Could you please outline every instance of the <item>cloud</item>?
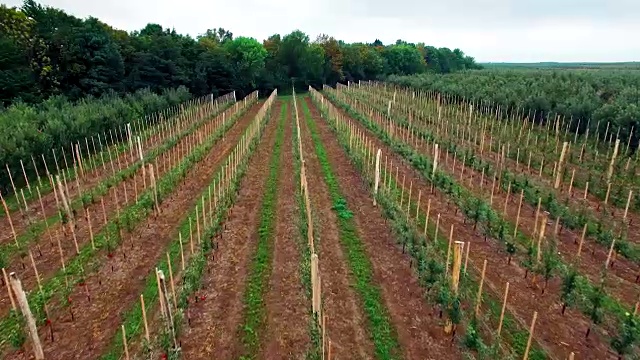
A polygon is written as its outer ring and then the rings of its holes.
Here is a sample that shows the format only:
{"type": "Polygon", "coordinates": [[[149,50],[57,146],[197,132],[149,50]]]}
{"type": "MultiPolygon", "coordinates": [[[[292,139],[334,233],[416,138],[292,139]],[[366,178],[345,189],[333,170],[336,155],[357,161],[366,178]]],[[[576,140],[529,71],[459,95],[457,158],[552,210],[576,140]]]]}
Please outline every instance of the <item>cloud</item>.
{"type": "MultiPolygon", "coordinates": [[[[378,0],[328,0],[324,1],[298,0],[246,0],[241,2],[194,0],[122,0],[96,1],[74,0],[42,0],[43,4],[55,7],[82,18],[94,16],[117,28],[129,31],[141,29],[148,23],[158,23],[164,27],[175,28],[178,32],[195,36],[211,28],[223,27],[236,35],[249,36],[262,40],[275,33],[285,34],[297,29],[304,31],[313,39],[322,32],[349,42],[371,42],[377,38],[388,44],[398,39],[441,47],[459,48],[480,61],[532,62],[537,61],[625,61],[640,60],[640,21],[640,0],[452,0],[437,2],[409,0],[395,0],[391,2],[378,0]]],[[[21,6],[21,0],[4,0],[10,6],[21,6]]]]}

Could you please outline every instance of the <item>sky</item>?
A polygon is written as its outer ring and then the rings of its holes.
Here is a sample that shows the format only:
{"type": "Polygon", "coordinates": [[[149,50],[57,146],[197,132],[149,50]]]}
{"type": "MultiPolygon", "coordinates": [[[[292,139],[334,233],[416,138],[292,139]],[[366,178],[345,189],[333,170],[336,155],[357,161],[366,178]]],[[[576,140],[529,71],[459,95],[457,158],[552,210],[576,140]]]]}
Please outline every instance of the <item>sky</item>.
{"type": "MultiPolygon", "coordinates": [[[[640,61],[640,0],[452,0],[434,1],[412,0],[243,0],[237,1],[195,0],[39,0],[41,4],[62,9],[67,13],[83,18],[93,16],[116,28],[129,31],[142,29],[147,23],[155,23],[195,37],[210,28],[224,27],[236,36],[247,36],[262,40],[275,33],[286,34],[296,29],[304,31],[313,40],[319,34],[323,33],[348,42],[372,42],[377,38],[386,44],[393,43],[398,39],[440,47],[459,48],[480,62],[536,62],[547,61],[570,62],[595,62],[640,61]]],[[[0,0],[4,5],[20,7],[22,0],[0,0]]]]}

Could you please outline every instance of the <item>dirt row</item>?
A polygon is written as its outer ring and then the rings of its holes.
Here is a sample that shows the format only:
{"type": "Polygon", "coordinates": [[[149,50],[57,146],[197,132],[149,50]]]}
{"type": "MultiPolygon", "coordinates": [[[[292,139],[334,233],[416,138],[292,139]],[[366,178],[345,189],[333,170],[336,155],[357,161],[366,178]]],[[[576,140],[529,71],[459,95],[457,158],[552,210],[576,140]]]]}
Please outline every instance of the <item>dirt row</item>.
{"type": "MultiPolygon", "coordinates": [[[[319,135],[324,144],[333,170],[341,185],[341,189],[353,214],[359,236],[363,241],[365,250],[373,266],[373,282],[380,286],[383,302],[388,310],[391,321],[395,328],[404,357],[408,359],[460,359],[462,355],[450,338],[444,335],[441,322],[435,309],[424,298],[424,291],[421,287],[415,274],[411,268],[409,256],[402,253],[395,240],[395,236],[386,221],[380,208],[373,206],[372,197],[356,168],[352,165],[329,126],[321,117],[318,110],[311,102],[309,98],[305,98],[317,126],[319,135]]],[[[336,342],[335,355],[339,358],[349,358],[346,354],[358,357],[362,354],[369,355],[372,350],[369,343],[356,334],[342,333],[337,331],[350,331],[349,327],[339,323],[339,317],[334,315],[328,306],[326,312],[328,318],[327,331],[336,342]],[[356,341],[348,344],[343,340],[356,341]]],[[[322,238],[319,252],[320,264],[330,257],[322,253],[326,242],[339,240],[331,238],[322,238]]],[[[325,303],[329,304],[335,289],[327,288],[323,281],[323,292],[325,303]]],[[[308,177],[322,177],[318,166],[310,166],[308,177]]],[[[348,308],[337,312],[353,313],[348,309],[352,301],[339,303],[336,298],[335,306],[348,308]]],[[[306,125],[303,127],[304,143],[312,144],[306,125]]],[[[317,213],[331,213],[330,208],[320,208],[317,213]]],[[[328,195],[325,188],[315,189],[311,190],[328,195]]],[[[356,299],[361,310],[363,305],[360,299],[356,299]]],[[[323,280],[329,278],[328,273],[323,273],[323,280]]],[[[352,314],[358,319],[363,318],[361,314],[352,314]]],[[[313,162],[308,154],[308,161],[313,162]]]]}
{"type": "Polygon", "coordinates": [[[277,119],[280,114],[282,103],[278,102],[272,106],[270,119],[262,139],[249,163],[248,169],[240,185],[237,199],[225,222],[225,228],[218,242],[219,246],[214,255],[208,258],[201,289],[197,295],[200,300],[190,306],[187,312],[189,324],[184,326],[180,339],[183,359],[237,359],[242,349],[238,329],[242,321],[244,304],[243,299],[251,256],[255,251],[257,240],[261,206],[269,169],[269,158],[276,139],[277,119]]]}
{"type": "MultiPolygon", "coordinates": [[[[538,311],[538,316],[535,337],[550,353],[555,358],[567,358],[570,352],[575,351],[578,359],[604,359],[613,358],[606,340],[599,338],[598,332],[592,332],[589,339],[585,339],[585,332],[591,321],[581,313],[569,307],[563,317],[560,312],[562,304],[559,299],[560,280],[556,279],[550,282],[543,296],[538,286],[532,286],[530,279],[524,279],[525,269],[518,264],[522,256],[507,264],[507,255],[503,245],[493,239],[484,240],[484,236],[465,221],[465,217],[447,197],[435,189],[433,194],[429,194],[430,184],[409,164],[398,155],[394,153],[361,124],[354,121],[358,128],[371,138],[376,148],[380,148],[398,170],[399,178],[406,177],[406,185],[413,183],[414,194],[420,190],[429,196],[423,198],[421,204],[422,213],[426,213],[427,199],[431,199],[431,215],[440,214],[441,233],[448,233],[450,226],[454,225],[454,239],[471,243],[469,261],[476,270],[481,269],[484,259],[488,261],[485,284],[494,289],[503,289],[507,281],[510,283],[509,301],[510,309],[522,324],[529,324],[533,311],[538,311]]],[[[521,216],[526,217],[532,215],[523,211],[521,216]]],[[[495,298],[501,298],[502,294],[498,293],[495,298]]],[[[500,204],[499,200],[494,200],[496,204],[500,204]]]]}
{"type": "MultiPolygon", "coordinates": [[[[101,265],[100,270],[86,277],[86,284],[92,297],[88,300],[83,286],[75,287],[70,295],[74,321],[67,308],[53,309],[51,317],[55,341],[51,341],[48,326],[40,329],[46,359],[95,359],[102,354],[122,322],[123,311],[136,304],[140,293],[144,287],[147,276],[153,269],[154,264],[164,256],[164,252],[169,243],[175,239],[177,227],[183,220],[184,214],[195,205],[203,188],[210,183],[211,177],[238,141],[248,125],[255,116],[262,103],[253,105],[249,111],[231,128],[225,139],[218,142],[209,152],[189,173],[173,193],[165,199],[159,215],[149,217],[128,236],[109,261],[101,265]]],[[[16,353],[8,356],[17,359],[28,359],[28,354],[16,353]]]]}
{"type": "Polygon", "coordinates": [[[297,185],[294,165],[296,160],[293,153],[294,140],[293,133],[294,122],[292,116],[293,104],[290,100],[287,113],[284,134],[284,140],[281,151],[280,168],[279,172],[276,226],[274,235],[272,267],[268,291],[264,299],[267,311],[266,330],[262,346],[264,359],[302,359],[310,344],[309,329],[311,301],[305,295],[305,290],[300,276],[301,250],[297,240],[300,236],[298,225],[300,217],[300,212],[305,210],[299,208],[296,194],[298,190],[297,185]]]}
{"type": "MultiPolygon", "coordinates": [[[[90,243],[90,228],[95,237],[105,226],[104,215],[110,220],[122,210],[135,201],[135,190],[141,195],[145,190],[144,185],[150,186],[150,176],[146,173],[147,179],[143,179],[143,170],[139,169],[135,176],[120,183],[101,198],[96,198],[94,203],[87,206],[90,216],[89,220],[81,211],[77,213],[74,232],[80,249],[90,243]],[[104,204],[104,213],[101,205],[104,204]]],[[[46,231],[40,236],[40,240],[27,248],[32,251],[35,263],[39,273],[40,281],[44,282],[54,276],[56,272],[62,268],[60,251],[57,244],[59,240],[62,250],[62,256],[66,264],[76,256],[76,252],[72,234],[68,227],[58,221],[49,228],[50,236],[46,231]]],[[[15,271],[28,291],[37,287],[36,275],[27,253],[21,253],[8,259],[7,272],[15,271]]],[[[156,160],[154,170],[158,179],[171,169],[171,161],[177,166],[178,151],[190,141],[189,137],[185,137],[156,160]]],[[[0,316],[6,315],[10,308],[10,303],[7,292],[3,290],[0,294],[0,316]]]]}

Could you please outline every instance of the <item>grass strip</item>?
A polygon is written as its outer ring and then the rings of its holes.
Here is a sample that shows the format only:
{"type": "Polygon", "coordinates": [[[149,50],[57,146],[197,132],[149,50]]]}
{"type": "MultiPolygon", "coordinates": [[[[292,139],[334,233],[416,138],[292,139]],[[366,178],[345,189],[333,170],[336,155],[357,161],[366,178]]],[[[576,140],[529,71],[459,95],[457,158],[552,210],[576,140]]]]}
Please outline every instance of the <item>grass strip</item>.
{"type": "Polygon", "coordinates": [[[398,359],[402,358],[395,328],[389,318],[388,310],[383,303],[380,287],[373,281],[373,274],[372,265],[366,254],[362,241],[358,236],[357,227],[353,218],[353,214],[349,209],[346,200],[342,194],[337,178],[333,171],[323,144],[317,132],[316,125],[311,118],[311,114],[306,102],[302,102],[303,112],[313,140],[316,155],[322,168],[325,183],[329,191],[333,204],[333,209],[337,215],[340,240],[346,252],[348,263],[355,281],[354,287],[360,296],[368,322],[368,332],[374,344],[376,357],[380,359],[398,359]]]}
{"type": "Polygon", "coordinates": [[[274,147],[269,164],[269,174],[267,179],[265,192],[262,203],[256,252],[250,265],[246,288],[244,295],[244,321],[241,326],[242,342],[244,349],[240,359],[257,359],[260,348],[260,336],[266,322],[266,305],[263,298],[268,287],[268,281],[270,276],[273,253],[273,239],[275,226],[278,189],[278,178],[280,167],[280,160],[284,135],[284,126],[286,118],[287,103],[283,103],[281,110],[274,147]]]}

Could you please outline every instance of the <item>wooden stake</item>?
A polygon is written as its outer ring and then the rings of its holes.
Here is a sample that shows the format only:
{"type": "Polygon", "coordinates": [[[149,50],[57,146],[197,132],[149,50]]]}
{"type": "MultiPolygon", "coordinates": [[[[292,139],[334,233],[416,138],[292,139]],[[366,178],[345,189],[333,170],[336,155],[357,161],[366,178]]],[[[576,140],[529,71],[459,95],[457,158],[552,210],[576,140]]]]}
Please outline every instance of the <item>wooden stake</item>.
{"type": "Polygon", "coordinates": [[[17,309],[14,298],[10,283],[6,272],[5,268],[2,268],[2,271],[5,285],[6,285],[11,304],[13,310],[17,312],[17,309]]]}
{"type": "Polygon", "coordinates": [[[587,223],[585,223],[583,227],[583,228],[580,240],[579,245],[577,252],[577,256],[578,258],[580,257],[583,244],[587,230],[587,223]]]}
{"type": "Polygon", "coordinates": [[[2,202],[3,207],[6,215],[9,221],[9,223],[14,240],[15,243],[17,247],[19,247],[19,243],[18,242],[17,237],[11,216],[7,205],[3,197],[1,191],[0,193],[0,199],[2,202]]]}
{"type": "Polygon", "coordinates": [[[174,282],[172,269],[171,260],[169,252],[166,253],[167,259],[167,263],[171,288],[171,293],[172,291],[174,310],[178,311],[177,310],[177,299],[176,295],[174,282]]]}
{"type": "MultiPolygon", "coordinates": [[[[463,241],[456,241],[454,245],[453,258],[453,262],[452,279],[451,277],[452,285],[452,290],[455,297],[458,293],[459,282],[462,258],[462,253],[464,245],[463,241]]],[[[453,325],[449,318],[445,327],[445,333],[450,334],[453,329],[453,325]]]]}
{"type": "Polygon", "coordinates": [[[127,341],[126,335],[126,331],[124,325],[121,325],[122,333],[122,337],[125,355],[125,359],[128,360],[130,360],[127,341]]]}
{"type": "Polygon", "coordinates": [[[148,344],[150,344],[150,340],[149,329],[147,319],[145,304],[143,294],[141,294],[140,297],[141,307],[145,332],[145,338],[148,344]]]}
{"type": "Polygon", "coordinates": [[[475,312],[475,317],[479,316],[480,305],[481,303],[481,298],[483,286],[486,270],[487,264],[487,260],[485,259],[483,263],[483,265],[480,282],[478,290],[476,299],[475,312]]]}
{"type": "Polygon", "coordinates": [[[501,311],[497,333],[498,338],[500,336],[503,323],[504,315],[506,307],[508,297],[509,287],[509,282],[507,282],[505,288],[505,290],[503,298],[503,302],[502,306],[501,311]]]}
{"type": "Polygon", "coordinates": [[[449,268],[449,263],[451,251],[451,248],[453,244],[453,224],[451,224],[450,229],[449,240],[447,254],[445,266],[446,270],[445,269],[445,274],[448,274],[449,268]]]}
{"type": "Polygon", "coordinates": [[[523,358],[523,360],[527,360],[532,341],[535,325],[537,318],[537,312],[534,312],[532,321],[531,323],[530,332],[527,344],[523,358]]]}
{"type": "Polygon", "coordinates": [[[31,337],[34,354],[36,360],[44,360],[44,355],[41,343],[38,335],[36,323],[29,306],[25,292],[23,290],[22,285],[15,272],[9,274],[11,286],[16,297],[22,313],[26,319],[29,333],[31,337]]]}
{"type": "Polygon", "coordinates": [[[464,269],[463,272],[465,276],[467,273],[467,268],[469,257],[470,246],[471,242],[467,242],[466,249],[464,267],[464,269]]]}

